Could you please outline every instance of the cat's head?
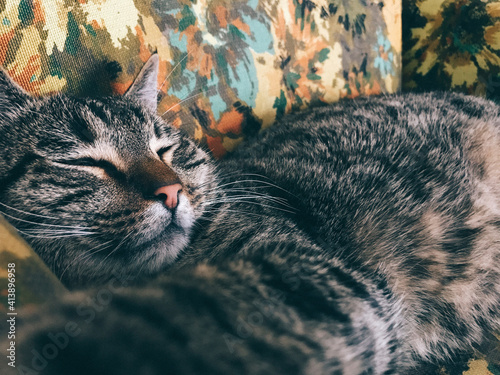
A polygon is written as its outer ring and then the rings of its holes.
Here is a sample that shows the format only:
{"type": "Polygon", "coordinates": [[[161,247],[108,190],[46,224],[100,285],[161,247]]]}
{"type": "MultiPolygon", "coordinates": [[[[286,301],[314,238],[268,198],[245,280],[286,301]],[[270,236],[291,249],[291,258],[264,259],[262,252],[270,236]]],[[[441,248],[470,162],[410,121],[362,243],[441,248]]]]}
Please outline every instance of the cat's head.
{"type": "Polygon", "coordinates": [[[114,273],[143,274],[154,273],[173,262],[188,243],[195,221],[204,213],[207,196],[215,187],[214,166],[209,155],[188,138],[156,116],[158,57],[154,55],[146,64],[130,89],[124,96],[95,99],[82,99],[59,95],[38,99],[32,98],[0,70],[0,209],[54,272],[69,285],[79,285],[104,281],[114,273]]]}

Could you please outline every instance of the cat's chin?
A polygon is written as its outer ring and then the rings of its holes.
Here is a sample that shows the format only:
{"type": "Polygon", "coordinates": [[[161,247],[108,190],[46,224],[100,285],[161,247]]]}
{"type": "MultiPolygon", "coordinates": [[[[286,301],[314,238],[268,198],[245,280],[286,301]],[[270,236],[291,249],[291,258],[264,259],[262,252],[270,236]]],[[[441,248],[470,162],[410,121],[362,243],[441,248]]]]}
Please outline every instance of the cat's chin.
{"type": "Polygon", "coordinates": [[[134,264],[137,269],[141,269],[143,273],[153,274],[158,272],[169,265],[175,262],[179,255],[189,242],[189,231],[173,223],[171,223],[165,231],[157,237],[141,245],[135,250],[137,255],[135,257],[133,261],[134,264]]]}

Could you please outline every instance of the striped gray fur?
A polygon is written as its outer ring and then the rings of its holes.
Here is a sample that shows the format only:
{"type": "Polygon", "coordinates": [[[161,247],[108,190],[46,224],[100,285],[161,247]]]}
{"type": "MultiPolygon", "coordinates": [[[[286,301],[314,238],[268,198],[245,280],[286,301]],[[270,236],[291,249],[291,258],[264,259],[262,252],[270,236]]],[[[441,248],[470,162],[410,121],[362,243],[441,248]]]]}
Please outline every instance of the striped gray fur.
{"type": "Polygon", "coordinates": [[[126,97],[78,99],[60,95],[38,100],[27,98],[2,76],[3,89],[15,103],[1,124],[0,166],[4,179],[0,193],[2,208],[21,231],[32,235],[42,227],[18,219],[53,225],[83,226],[94,234],[46,239],[25,237],[65,284],[75,288],[93,284],[95,288],[77,292],[33,314],[20,328],[19,356],[23,365],[33,370],[35,354],[59,337],[60,355],[45,361],[41,374],[381,374],[414,373],[421,362],[440,363],[470,349],[499,326],[500,218],[500,107],[486,100],[450,93],[406,94],[342,102],[284,118],[277,125],[243,144],[237,151],[216,165],[202,149],[153,114],[151,91],[144,89],[158,69],[153,57],[126,97]],[[183,187],[176,210],[169,210],[152,192],[151,173],[143,171],[151,158],[160,160],[179,177],[183,187]],[[68,322],[75,322],[81,331],[71,338],[65,330],[68,322]],[[101,245],[104,251],[88,251],[101,245]]]}

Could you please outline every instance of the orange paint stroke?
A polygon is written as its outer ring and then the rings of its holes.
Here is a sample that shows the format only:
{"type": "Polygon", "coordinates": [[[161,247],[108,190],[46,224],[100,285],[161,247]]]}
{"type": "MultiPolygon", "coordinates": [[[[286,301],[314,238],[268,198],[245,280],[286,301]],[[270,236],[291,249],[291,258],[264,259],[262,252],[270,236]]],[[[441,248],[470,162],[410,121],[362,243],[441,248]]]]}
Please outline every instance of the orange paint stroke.
{"type": "Polygon", "coordinates": [[[166,81],[167,75],[167,64],[165,60],[160,59],[159,64],[159,72],[157,82],[157,87],[159,90],[161,86],[161,91],[165,93],[166,95],[169,86],[169,82],[166,81]]]}
{"type": "Polygon", "coordinates": [[[213,60],[211,54],[205,52],[203,44],[199,44],[195,36],[198,34],[199,28],[195,25],[190,25],[181,33],[179,38],[186,36],[187,40],[187,49],[189,52],[189,56],[186,65],[187,69],[191,71],[196,71],[198,75],[203,76],[210,80],[211,77],[211,73],[213,66],[213,60]]]}
{"type": "Polygon", "coordinates": [[[96,30],[101,29],[101,27],[98,22],[95,19],[91,21],[91,25],[95,31],[96,30]]]}
{"type": "Polygon", "coordinates": [[[286,35],[286,23],[283,10],[281,9],[280,9],[278,17],[278,21],[276,26],[275,28],[275,32],[277,39],[279,39],[285,41],[286,35]]]}
{"type": "Polygon", "coordinates": [[[182,120],[178,117],[177,117],[172,120],[174,121],[167,121],[167,123],[168,123],[176,128],[180,128],[182,124],[182,120]]]}
{"type": "Polygon", "coordinates": [[[116,94],[121,95],[125,94],[128,89],[132,84],[134,82],[131,80],[129,80],[123,83],[119,82],[115,82],[111,83],[112,91],[116,94]]]}
{"type": "Polygon", "coordinates": [[[165,96],[158,105],[157,113],[166,121],[170,121],[175,118],[178,118],[178,113],[183,109],[181,103],[180,105],[181,100],[174,96],[165,96]]]}
{"type": "Polygon", "coordinates": [[[41,5],[41,4],[40,0],[36,0],[33,5],[34,17],[34,23],[41,23],[45,24],[45,14],[41,5]]]}
{"type": "Polygon", "coordinates": [[[378,81],[374,81],[371,88],[369,84],[368,83],[364,93],[367,95],[378,95],[382,93],[381,87],[378,81]]]}
{"type": "Polygon", "coordinates": [[[356,74],[352,72],[351,71],[348,75],[348,84],[352,94],[348,95],[349,98],[353,99],[359,96],[360,94],[356,86],[356,74]]]}
{"type": "Polygon", "coordinates": [[[378,81],[374,80],[372,83],[368,82],[364,83],[364,76],[362,72],[356,74],[352,72],[348,74],[349,80],[348,85],[351,91],[351,94],[347,94],[345,91],[342,95],[344,97],[355,98],[361,95],[378,95],[382,93],[381,87],[378,81]],[[356,83],[360,83],[360,90],[357,90],[356,83]]]}
{"type": "Polygon", "coordinates": [[[8,72],[9,76],[23,88],[27,91],[33,94],[39,94],[39,88],[45,81],[36,79],[32,82],[31,79],[35,73],[39,71],[41,65],[40,61],[41,59],[39,53],[30,57],[27,64],[21,72],[17,73],[18,64],[15,64],[8,72]]]}
{"type": "Polygon", "coordinates": [[[239,30],[244,32],[248,35],[251,36],[251,33],[249,25],[245,24],[240,18],[238,18],[232,21],[232,25],[233,25],[239,29],[239,30]]]}
{"type": "Polygon", "coordinates": [[[226,7],[221,6],[217,6],[215,9],[215,14],[219,23],[219,24],[222,28],[226,28],[227,26],[227,16],[228,12],[226,8],[226,7]]]}
{"type": "Polygon", "coordinates": [[[241,134],[242,129],[241,128],[244,118],[245,117],[234,108],[232,110],[223,114],[219,122],[216,126],[216,128],[220,133],[225,134],[229,133],[236,134],[241,134]]]}
{"type": "Polygon", "coordinates": [[[295,95],[298,95],[299,97],[308,101],[310,101],[312,97],[311,95],[311,91],[309,87],[311,85],[311,81],[305,76],[301,76],[301,78],[296,81],[298,85],[298,86],[295,90],[295,95]]]}
{"type": "Polygon", "coordinates": [[[199,67],[200,62],[204,54],[203,46],[196,41],[195,35],[199,32],[199,28],[194,25],[190,25],[179,35],[179,40],[186,36],[187,40],[187,49],[189,52],[189,57],[186,66],[189,70],[193,71],[197,71],[199,67]]]}
{"type": "Polygon", "coordinates": [[[140,47],[139,56],[144,63],[148,60],[151,55],[150,51],[148,49],[145,44],[144,36],[144,32],[143,31],[138,24],[135,28],[140,44],[140,47]]]}
{"type": "Polygon", "coordinates": [[[201,60],[198,72],[199,75],[208,78],[206,79],[211,79],[211,73],[213,64],[212,60],[212,56],[208,54],[203,54],[205,55],[201,57],[201,60]]]}
{"type": "Polygon", "coordinates": [[[4,65],[3,64],[5,61],[6,55],[8,51],[8,48],[10,40],[14,37],[16,29],[14,28],[7,33],[0,35],[0,64],[4,65]]]}
{"type": "Polygon", "coordinates": [[[208,135],[206,137],[207,144],[210,150],[211,150],[214,157],[219,159],[223,157],[226,153],[226,151],[223,146],[221,137],[212,137],[208,135]]]}

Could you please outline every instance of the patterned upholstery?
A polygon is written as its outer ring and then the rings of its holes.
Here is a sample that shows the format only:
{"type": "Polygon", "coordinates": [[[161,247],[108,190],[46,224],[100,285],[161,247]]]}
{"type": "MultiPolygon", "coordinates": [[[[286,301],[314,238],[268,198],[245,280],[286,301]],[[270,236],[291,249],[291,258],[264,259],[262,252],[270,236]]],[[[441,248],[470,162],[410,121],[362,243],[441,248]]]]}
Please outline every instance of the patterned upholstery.
{"type": "Polygon", "coordinates": [[[84,0],[63,2],[54,0],[10,1],[4,4],[0,14],[0,62],[21,85],[34,94],[62,91],[78,95],[124,93],[150,54],[157,51],[161,60],[159,112],[171,123],[186,130],[194,138],[206,143],[216,156],[222,156],[227,150],[231,150],[245,137],[268,125],[286,112],[347,97],[393,91],[400,87],[401,51],[401,34],[400,1],[392,0],[383,3],[355,0],[350,2],[281,0],[241,0],[237,1],[205,0],[194,2],[187,0],[84,0]]]}
{"type": "Polygon", "coordinates": [[[425,1],[403,0],[403,45],[404,49],[403,60],[403,90],[453,90],[500,100],[500,5],[499,1],[449,0],[425,1]]]}

